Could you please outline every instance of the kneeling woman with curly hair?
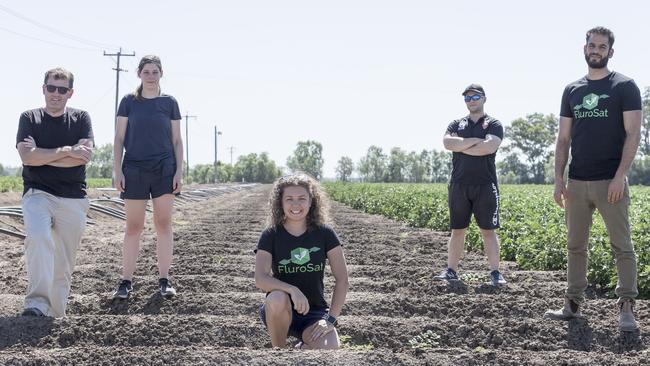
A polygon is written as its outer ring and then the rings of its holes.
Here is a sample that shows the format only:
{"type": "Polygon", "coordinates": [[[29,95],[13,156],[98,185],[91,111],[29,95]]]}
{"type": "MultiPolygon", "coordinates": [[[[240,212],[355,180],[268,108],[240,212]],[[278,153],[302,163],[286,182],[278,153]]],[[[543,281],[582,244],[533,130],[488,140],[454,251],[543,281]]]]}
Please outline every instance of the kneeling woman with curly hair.
{"type": "Polygon", "coordinates": [[[349,285],[347,269],[341,244],[334,230],[325,224],[328,220],[328,201],[320,185],[308,175],[300,173],[282,177],[275,182],[270,198],[269,227],[261,233],[256,252],[255,282],[258,287],[266,292],[266,298],[260,309],[260,318],[267,328],[273,347],[285,347],[288,334],[301,340],[297,347],[311,349],[336,349],[341,346],[336,328],[338,317],[344,304],[349,285]],[[323,282],[326,258],[329,263],[335,282],[330,308],[325,300],[323,282]]]}

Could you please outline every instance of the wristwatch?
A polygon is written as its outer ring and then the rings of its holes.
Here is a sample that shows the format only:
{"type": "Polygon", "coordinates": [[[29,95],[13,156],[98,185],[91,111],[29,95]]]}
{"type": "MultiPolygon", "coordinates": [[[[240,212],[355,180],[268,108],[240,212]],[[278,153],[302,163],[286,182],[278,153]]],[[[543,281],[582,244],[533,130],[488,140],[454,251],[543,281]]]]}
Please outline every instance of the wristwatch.
{"type": "Polygon", "coordinates": [[[338,324],[337,318],[334,316],[328,313],[323,318],[328,322],[335,326],[339,325],[338,324]]]}

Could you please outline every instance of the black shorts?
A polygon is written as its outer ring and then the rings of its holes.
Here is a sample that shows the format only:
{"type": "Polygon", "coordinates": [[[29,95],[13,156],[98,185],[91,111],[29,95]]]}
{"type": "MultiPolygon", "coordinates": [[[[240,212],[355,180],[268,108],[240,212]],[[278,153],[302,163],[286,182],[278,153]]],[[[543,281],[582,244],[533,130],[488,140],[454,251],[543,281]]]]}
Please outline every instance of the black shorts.
{"type": "Polygon", "coordinates": [[[131,199],[144,200],[156,198],[166,194],[171,194],[173,191],[173,179],[175,172],[175,167],[171,166],[166,166],[161,169],[152,171],[129,165],[123,165],[122,170],[124,175],[125,183],[124,192],[120,193],[120,198],[125,199],[131,199]]]}
{"type": "Polygon", "coordinates": [[[448,187],[448,199],[451,229],[463,229],[469,226],[472,214],[473,214],[480,229],[490,230],[500,228],[499,205],[499,193],[497,184],[493,183],[481,185],[467,185],[455,183],[450,183],[448,187]]]}
{"type": "MultiPolygon", "coordinates": [[[[318,308],[314,309],[310,308],[309,312],[305,315],[302,315],[296,312],[293,308],[293,302],[292,305],[292,320],[290,325],[288,334],[301,340],[302,342],[302,334],[306,328],[319,321],[326,318],[329,310],[328,308],[320,309],[318,308]]],[[[265,327],[267,326],[266,321],[265,304],[260,305],[259,315],[265,327]]]]}

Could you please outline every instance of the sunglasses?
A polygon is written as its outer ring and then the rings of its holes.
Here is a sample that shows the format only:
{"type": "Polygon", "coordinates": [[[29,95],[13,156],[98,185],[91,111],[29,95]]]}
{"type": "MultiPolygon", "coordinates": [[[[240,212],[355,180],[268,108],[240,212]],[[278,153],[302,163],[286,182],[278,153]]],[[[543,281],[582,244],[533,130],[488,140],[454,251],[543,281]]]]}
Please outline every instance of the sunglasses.
{"type": "Polygon", "coordinates": [[[70,88],[66,87],[50,85],[46,85],[46,89],[49,93],[53,93],[57,90],[59,94],[63,95],[70,91],[70,88]]]}
{"type": "Polygon", "coordinates": [[[477,95],[468,96],[464,96],[464,100],[465,102],[476,101],[480,100],[482,97],[482,96],[477,94],[477,95]]]}

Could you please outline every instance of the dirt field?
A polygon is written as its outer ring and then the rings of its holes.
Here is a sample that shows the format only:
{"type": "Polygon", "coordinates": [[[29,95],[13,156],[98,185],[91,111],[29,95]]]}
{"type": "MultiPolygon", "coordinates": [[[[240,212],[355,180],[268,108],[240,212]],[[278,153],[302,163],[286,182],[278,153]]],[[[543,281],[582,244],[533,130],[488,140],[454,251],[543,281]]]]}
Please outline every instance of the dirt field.
{"type": "MultiPolygon", "coordinates": [[[[620,334],[616,326],[617,314],[614,300],[591,297],[584,308],[585,319],[557,323],[541,319],[545,309],[560,306],[565,278],[564,273],[519,271],[513,263],[504,263],[504,276],[511,282],[505,287],[497,290],[483,283],[487,280],[486,262],[482,255],[467,254],[459,272],[465,284],[450,286],[432,281],[432,275],[445,265],[447,234],[411,228],[381,217],[368,215],[333,203],[334,226],[343,241],[352,285],[340,321],[340,330],[347,348],[339,351],[270,350],[270,341],[256,314],[264,295],[255,288],[253,279],[254,263],[253,250],[264,224],[269,186],[261,186],[178,208],[175,215],[176,247],[172,275],[180,295],[169,301],[155,295],[157,280],[154,239],[151,224],[146,229],[131,300],[114,302],[110,296],[119,279],[123,221],[93,213],[97,225],[89,226],[79,252],[67,319],[20,317],[26,282],[21,240],[0,235],[0,365],[402,365],[650,365],[650,352],[646,347],[650,325],[650,301],[638,301],[637,314],[642,330],[641,334],[620,334]],[[416,347],[410,341],[424,334],[429,336],[416,347]]],[[[17,204],[18,194],[0,198],[1,204],[17,204]]],[[[328,298],[333,283],[327,281],[328,298]]]]}

